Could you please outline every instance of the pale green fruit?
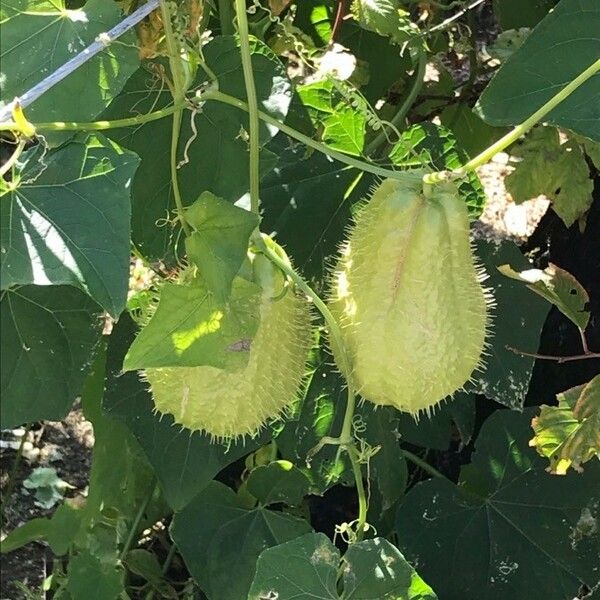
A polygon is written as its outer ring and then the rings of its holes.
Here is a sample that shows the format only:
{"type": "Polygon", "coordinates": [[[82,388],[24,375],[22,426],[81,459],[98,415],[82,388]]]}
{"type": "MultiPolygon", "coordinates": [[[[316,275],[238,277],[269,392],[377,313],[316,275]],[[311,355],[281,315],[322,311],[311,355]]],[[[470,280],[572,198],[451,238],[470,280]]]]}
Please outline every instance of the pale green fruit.
{"type": "MultiPolygon", "coordinates": [[[[488,298],[480,283],[482,276],[474,261],[469,239],[469,226],[467,209],[453,183],[443,183],[423,190],[422,173],[407,173],[399,180],[385,180],[378,186],[371,199],[360,211],[343,251],[335,276],[330,308],[339,321],[352,365],[352,378],[360,395],[376,404],[392,406],[415,415],[422,411],[428,411],[440,401],[461,388],[479,365],[485,344],[488,298]]],[[[340,349],[334,347],[334,353],[339,356],[340,349]]]]}
{"type": "Polygon", "coordinates": [[[263,288],[258,309],[260,320],[257,331],[252,340],[241,340],[230,348],[232,352],[249,352],[246,366],[232,371],[211,366],[147,368],[143,373],[149,383],[157,411],[173,415],[175,422],[191,430],[200,430],[220,440],[228,440],[248,435],[253,436],[269,421],[281,416],[294,401],[303,378],[306,359],[311,342],[310,310],[307,301],[288,289],[281,294],[282,277],[266,258],[257,256],[259,265],[257,281],[263,288]]]}

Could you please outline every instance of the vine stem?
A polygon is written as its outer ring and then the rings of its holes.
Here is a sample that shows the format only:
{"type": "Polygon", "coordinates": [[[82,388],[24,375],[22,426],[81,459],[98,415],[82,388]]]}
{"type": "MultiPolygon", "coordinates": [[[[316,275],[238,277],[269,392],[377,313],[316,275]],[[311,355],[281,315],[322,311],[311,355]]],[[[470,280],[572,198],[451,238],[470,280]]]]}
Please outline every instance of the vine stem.
{"type": "MultiPolygon", "coordinates": [[[[392,119],[391,122],[394,127],[400,127],[423,86],[427,62],[427,54],[423,48],[419,46],[417,62],[417,65],[410,90],[404,101],[399,109],[392,119]]],[[[366,154],[370,155],[376,151],[386,140],[385,134],[382,130],[378,135],[367,147],[366,154]]]]}
{"type": "Polygon", "coordinates": [[[158,485],[155,478],[152,481],[150,492],[146,496],[135,517],[120,555],[120,561],[124,560],[135,540],[135,537],[143,517],[158,485]]]}
{"type": "Polygon", "coordinates": [[[600,359],[600,353],[597,353],[588,351],[582,354],[576,355],[563,356],[547,355],[527,352],[508,346],[505,348],[514,353],[522,356],[526,356],[538,359],[545,360],[554,361],[560,364],[573,361],[588,359],[600,359]]]}
{"type": "Polygon", "coordinates": [[[173,88],[172,93],[174,102],[178,107],[173,113],[170,158],[171,181],[174,199],[177,209],[179,219],[185,235],[188,236],[192,233],[184,217],[184,209],[179,186],[177,170],[177,151],[182,121],[183,107],[179,106],[185,99],[186,86],[182,63],[181,48],[175,36],[172,25],[172,15],[171,11],[172,5],[169,0],[160,0],[160,5],[166,44],[169,56],[170,69],[173,80],[173,88]]]}
{"type": "MultiPolygon", "coordinates": [[[[163,576],[167,573],[170,566],[175,556],[177,549],[176,543],[173,543],[170,548],[164,563],[162,567],[161,572],[163,576]]],[[[153,600],[155,594],[155,590],[151,590],[147,596],[146,595],[146,600],[153,600]]]]}
{"type": "Polygon", "coordinates": [[[24,149],[26,145],[26,140],[23,138],[19,140],[14,151],[10,157],[5,164],[0,167],[0,179],[2,179],[6,173],[8,173],[17,162],[24,149]]]}
{"type": "Polygon", "coordinates": [[[468,162],[461,168],[451,172],[442,172],[426,175],[424,179],[426,183],[435,183],[449,178],[463,178],[467,173],[489,162],[497,153],[502,151],[514,143],[540,121],[557,106],[589,79],[600,71],[600,60],[599,58],[563,88],[528,118],[481,153],[468,162]]]}
{"type": "MultiPolygon", "coordinates": [[[[164,118],[187,106],[187,101],[181,101],[168,107],[152,112],[132,117],[113,120],[106,120],[90,122],[55,122],[37,123],[33,125],[37,131],[95,131],[140,125],[164,118]]],[[[17,124],[12,121],[0,123],[0,131],[13,131],[17,128],[17,124]]]]}
{"type": "Polygon", "coordinates": [[[254,79],[249,38],[249,31],[245,0],[235,0],[235,6],[241,54],[243,73],[246,90],[249,119],[249,166],[250,200],[251,211],[258,214],[259,210],[259,157],[260,153],[259,136],[260,127],[258,103],[254,79]]]}
{"type": "Polygon", "coordinates": [[[412,462],[424,471],[428,473],[434,477],[440,478],[447,479],[443,474],[417,455],[405,449],[401,449],[401,451],[405,458],[406,458],[412,462]]]}
{"type": "MultiPolygon", "coordinates": [[[[258,111],[259,118],[264,122],[269,124],[305,145],[314,149],[338,161],[355,168],[386,178],[400,179],[402,176],[402,171],[397,171],[365,162],[329,148],[323,144],[301,133],[261,111],[258,111]]],[[[219,101],[238,108],[247,112],[249,109],[246,103],[232,96],[216,90],[211,90],[201,95],[201,100],[210,100],[219,101]]]]}
{"type": "Polygon", "coordinates": [[[357,540],[362,539],[367,519],[368,506],[358,451],[355,446],[352,428],[356,404],[356,393],[352,379],[352,371],[351,362],[337,321],[321,298],[292,266],[271,248],[265,244],[261,237],[256,239],[257,246],[281,271],[285,273],[296,286],[310,298],[323,317],[329,330],[330,339],[339,351],[339,358],[341,362],[341,369],[346,379],[347,385],[347,401],[341,434],[338,438],[327,438],[323,444],[336,444],[343,448],[347,453],[352,466],[358,496],[359,508],[357,531],[357,540]]]}

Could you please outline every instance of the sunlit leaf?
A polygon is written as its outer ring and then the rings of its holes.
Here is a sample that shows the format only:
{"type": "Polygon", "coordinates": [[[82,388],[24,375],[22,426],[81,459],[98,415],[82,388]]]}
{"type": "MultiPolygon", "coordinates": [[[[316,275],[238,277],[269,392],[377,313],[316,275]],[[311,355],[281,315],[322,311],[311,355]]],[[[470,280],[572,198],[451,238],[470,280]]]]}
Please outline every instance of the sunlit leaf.
{"type": "Polygon", "coordinates": [[[530,443],[543,456],[550,460],[549,471],[563,476],[571,467],[577,471],[583,471],[582,465],[596,456],[600,458],[600,374],[588,383],[568,390],[558,395],[559,406],[550,406],[542,405],[539,416],[533,419],[532,424],[535,434],[530,443]]]}

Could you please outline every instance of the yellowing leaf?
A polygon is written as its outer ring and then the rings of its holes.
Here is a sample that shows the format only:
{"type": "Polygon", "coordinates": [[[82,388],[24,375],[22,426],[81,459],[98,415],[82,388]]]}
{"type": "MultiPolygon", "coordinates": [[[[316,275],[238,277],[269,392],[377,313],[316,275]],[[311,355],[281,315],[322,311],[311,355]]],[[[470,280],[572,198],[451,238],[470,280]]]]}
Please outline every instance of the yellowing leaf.
{"type": "Polygon", "coordinates": [[[515,271],[507,264],[498,266],[498,270],[505,276],[524,282],[527,287],[553,304],[578,327],[582,330],[586,329],[591,313],[585,308],[589,300],[589,294],[573,275],[551,263],[544,270],[530,269],[519,272],[515,271]]]}
{"type": "Polygon", "coordinates": [[[596,456],[600,457],[600,374],[586,384],[572,388],[558,395],[559,406],[542,406],[540,415],[532,420],[532,426],[536,435],[528,444],[535,447],[540,455],[547,457],[550,461],[549,471],[554,474],[565,475],[570,467],[578,471],[583,471],[582,464],[596,456]]]}
{"type": "Polygon", "coordinates": [[[559,138],[558,130],[550,127],[542,127],[534,130],[523,143],[512,150],[510,154],[521,159],[514,172],[506,178],[506,187],[515,202],[519,203],[543,194],[552,200],[554,209],[568,227],[582,216],[591,207],[593,184],[585,157],[579,144],[571,140],[561,145],[559,138]]]}

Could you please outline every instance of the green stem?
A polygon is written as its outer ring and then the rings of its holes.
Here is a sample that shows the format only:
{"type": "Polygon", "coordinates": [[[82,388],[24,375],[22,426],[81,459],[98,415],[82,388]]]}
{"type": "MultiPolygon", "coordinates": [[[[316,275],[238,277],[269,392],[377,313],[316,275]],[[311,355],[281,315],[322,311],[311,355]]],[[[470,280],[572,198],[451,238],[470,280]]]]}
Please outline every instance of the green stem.
{"type": "MultiPolygon", "coordinates": [[[[391,121],[392,125],[397,128],[403,128],[403,123],[409,110],[414,103],[423,86],[427,62],[427,54],[423,47],[419,47],[418,52],[417,65],[410,90],[402,105],[394,116],[391,121]]],[[[373,154],[386,140],[385,132],[381,131],[378,135],[367,147],[366,152],[367,156],[373,154]]]]}
{"type": "Polygon", "coordinates": [[[140,524],[149,504],[153,497],[157,486],[156,480],[153,480],[150,491],[146,496],[136,515],[128,534],[127,538],[120,556],[120,561],[124,560],[135,540],[140,524]]]}
{"type": "MultiPolygon", "coordinates": [[[[177,547],[175,543],[173,543],[170,548],[167,556],[161,570],[162,575],[165,576],[168,570],[177,551],[177,547]]],[[[146,596],[146,600],[153,600],[155,594],[155,590],[153,590],[146,596]]]]}
{"type": "Polygon", "coordinates": [[[235,0],[235,5],[243,71],[248,103],[249,123],[249,150],[250,154],[249,161],[250,200],[251,212],[259,213],[259,156],[260,152],[259,129],[260,125],[258,103],[252,65],[251,51],[249,43],[249,32],[245,0],[235,0]]]}
{"type": "Polygon", "coordinates": [[[356,541],[361,541],[365,531],[365,526],[367,521],[368,507],[367,499],[363,480],[360,462],[356,448],[354,444],[353,444],[346,448],[353,470],[357,491],[359,508],[358,515],[358,520],[356,530],[356,541]]]}
{"type": "MultiPolygon", "coordinates": [[[[325,145],[301,133],[261,111],[258,111],[259,118],[263,121],[275,127],[292,138],[338,161],[361,170],[367,172],[386,178],[400,179],[402,176],[402,171],[398,171],[377,166],[333,150],[325,145]]],[[[248,112],[249,109],[246,103],[234,97],[219,91],[211,90],[202,95],[201,100],[213,100],[222,102],[248,112]]]]}
{"type": "Polygon", "coordinates": [[[6,173],[8,173],[17,162],[23,151],[26,145],[26,140],[23,138],[19,140],[19,141],[14,151],[10,157],[0,168],[0,179],[2,179],[6,173]]]}
{"type": "Polygon", "coordinates": [[[357,529],[357,540],[362,539],[367,518],[368,507],[358,452],[354,443],[354,438],[352,428],[356,402],[356,394],[351,375],[352,371],[351,364],[339,325],[326,305],[319,296],[293,268],[290,264],[264,243],[260,243],[259,247],[262,252],[293,281],[295,285],[309,297],[322,315],[327,325],[332,343],[339,351],[338,357],[341,362],[341,369],[345,376],[348,386],[347,401],[341,434],[337,439],[330,440],[326,443],[336,443],[347,452],[352,466],[359,503],[359,511],[357,529]]]}
{"type": "MultiPolygon", "coordinates": [[[[166,44],[169,55],[170,69],[173,81],[173,87],[172,94],[176,106],[184,102],[186,89],[185,78],[182,62],[181,49],[173,30],[172,23],[171,4],[170,0],[161,0],[160,4],[166,44]]],[[[183,106],[174,110],[173,117],[170,158],[171,179],[173,194],[180,222],[185,235],[188,236],[192,233],[184,217],[184,209],[179,186],[177,170],[177,151],[182,120],[183,106]]]]}
{"type": "Polygon", "coordinates": [[[581,73],[528,118],[481,153],[469,161],[461,168],[450,173],[443,172],[425,176],[424,180],[428,183],[433,183],[445,179],[450,175],[454,178],[464,177],[469,172],[474,170],[490,161],[496,154],[504,150],[518,140],[521,136],[525,134],[557,106],[568,97],[585,82],[600,71],[600,58],[581,73]]]}
{"type": "MultiPolygon", "coordinates": [[[[156,121],[171,115],[181,109],[186,107],[187,103],[185,100],[168,107],[152,112],[132,117],[114,120],[107,120],[91,122],[51,122],[34,124],[36,131],[92,131],[103,130],[141,125],[149,122],[156,121]]],[[[14,130],[14,123],[9,122],[0,124],[0,131],[14,130]]]]}
{"type": "Polygon", "coordinates": [[[8,479],[3,495],[2,510],[2,521],[3,521],[16,485],[16,478],[21,461],[26,440],[29,432],[31,428],[31,424],[26,424],[23,435],[21,438],[20,442],[8,479]]]}
{"type": "Polygon", "coordinates": [[[221,28],[221,35],[232,35],[234,32],[233,19],[234,13],[232,9],[232,0],[218,0],[218,7],[219,17],[221,28]]]}
{"type": "Polygon", "coordinates": [[[412,462],[424,471],[428,473],[434,477],[447,479],[443,474],[428,463],[415,454],[402,448],[402,452],[405,458],[406,458],[412,462]]]}

